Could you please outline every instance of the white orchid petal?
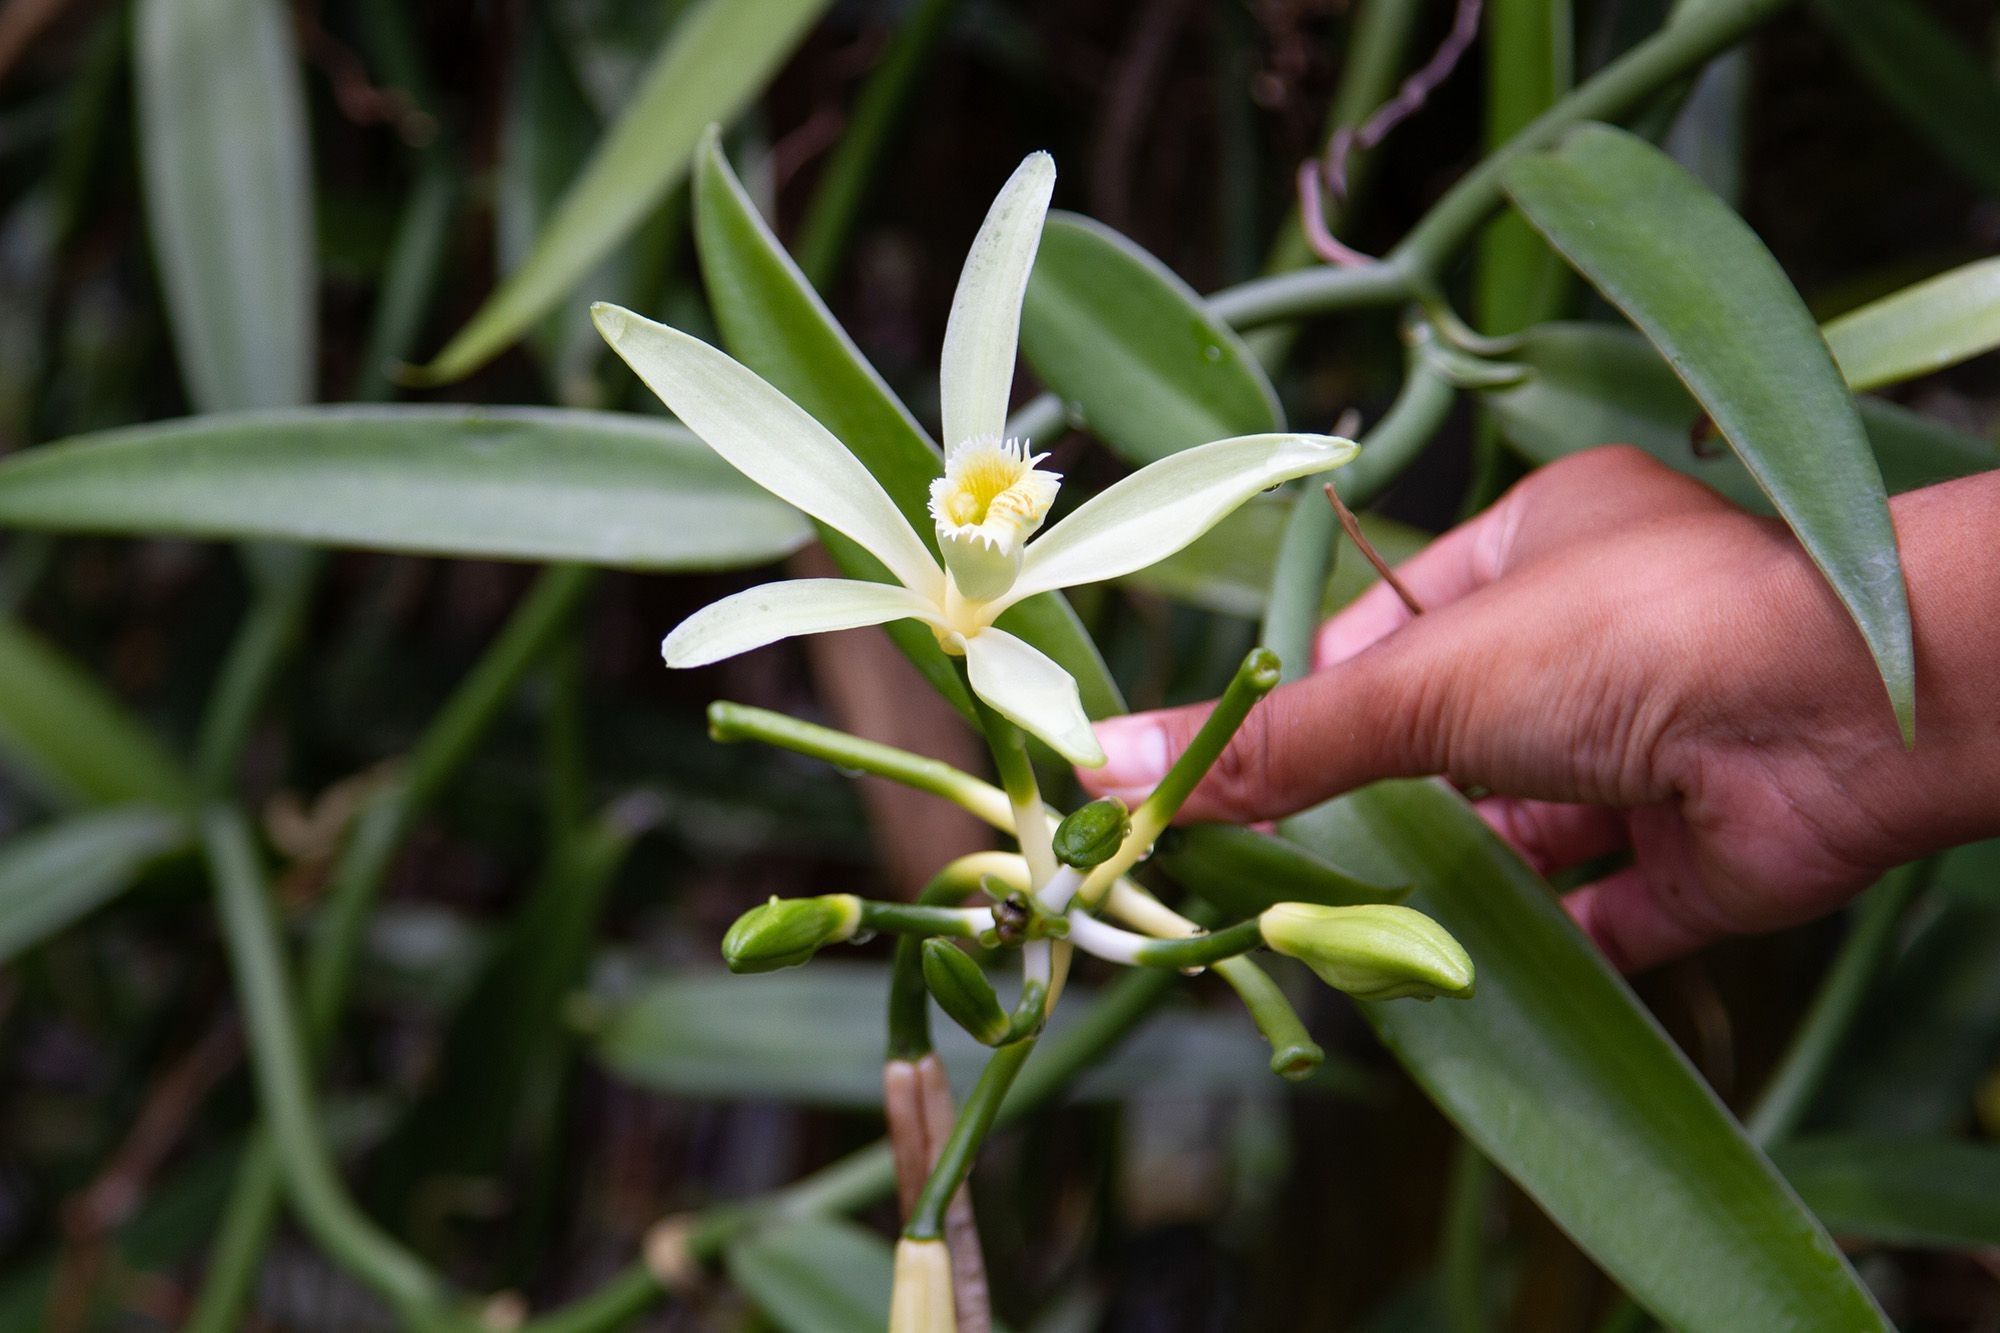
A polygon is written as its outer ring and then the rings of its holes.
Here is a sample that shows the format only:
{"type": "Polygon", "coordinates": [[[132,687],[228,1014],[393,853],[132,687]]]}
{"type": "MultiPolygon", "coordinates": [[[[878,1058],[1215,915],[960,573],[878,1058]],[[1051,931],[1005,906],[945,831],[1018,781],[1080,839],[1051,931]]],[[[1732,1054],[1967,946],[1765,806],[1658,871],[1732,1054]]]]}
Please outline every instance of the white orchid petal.
{"type": "Polygon", "coordinates": [[[776,496],[849,537],[875,555],[904,584],[934,599],[941,595],[942,573],[920,538],[865,466],[812,416],[744,366],[703,341],[606,302],[592,306],[593,319],[604,338],[676,416],[737,470],[776,496]]]}
{"type": "Polygon", "coordinates": [[[1196,540],[1232,511],[1263,490],[1294,478],[1328,470],[1349,461],[1358,452],[1353,442],[1336,437],[1290,434],[1266,434],[1233,438],[1181,451],[1150,465],[1101,492],[1028,545],[1022,572],[1007,599],[1007,605],[1039,592],[1116,578],[1156,563],[1196,540]]]}
{"type": "Polygon", "coordinates": [[[1021,307],[1051,197],[1056,173],[1052,157],[1039,151],[1026,157],[999,192],[968,252],[948,320],[940,362],[940,390],[944,444],[949,448],[981,436],[1000,436],[1003,432],[1016,360],[1021,307]]]}
{"type": "Polygon", "coordinates": [[[842,579],[824,578],[774,582],[758,586],[706,606],[676,627],[662,643],[662,653],[668,667],[685,668],[705,665],[790,637],[862,627],[907,618],[932,619],[937,614],[931,602],[899,585],[842,579]]]}
{"type": "Polygon", "coordinates": [[[995,711],[1045,742],[1071,763],[1094,767],[1106,761],[1082,706],[1076,682],[1059,663],[1017,637],[990,627],[964,639],[970,687],[995,711]]]}

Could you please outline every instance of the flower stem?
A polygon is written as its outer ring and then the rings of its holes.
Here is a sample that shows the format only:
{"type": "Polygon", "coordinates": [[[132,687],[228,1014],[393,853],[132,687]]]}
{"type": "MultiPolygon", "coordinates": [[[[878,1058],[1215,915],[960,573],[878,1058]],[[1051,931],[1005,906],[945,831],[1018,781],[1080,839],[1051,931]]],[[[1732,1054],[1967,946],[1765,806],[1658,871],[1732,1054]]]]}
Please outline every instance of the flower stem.
{"type": "Polygon", "coordinates": [[[421,1324],[438,1315],[448,1297],[444,1285],[423,1262],[375,1226],[356,1207],[340,1182],[320,1130],[310,1086],[309,1060],[276,923],[247,823],[238,810],[215,806],[203,816],[202,835],[250,1045],[260,1107],[274,1141],[277,1164],[302,1223],[337,1262],[368,1283],[412,1323],[421,1324]]]}
{"type": "Polygon", "coordinates": [[[943,762],[764,709],[720,701],[710,706],[708,716],[711,737],[719,742],[757,741],[816,758],[848,771],[873,774],[949,800],[991,824],[1004,827],[1009,818],[1007,796],[983,780],[943,762]]]}
{"type": "Polygon", "coordinates": [[[942,1239],[945,1212],[950,1200],[969,1173],[977,1152],[995,1121],[1008,1091],[1036,1044],[1032,1036],[1000,1048],[992,1056],[974,1088],[959,1111],[958,1118],[921,1193],[903,1234],[912,1240],[942,1239]]]}
{"type": "Polygon", "coordinates": [[[1310,1076],[1324,1061],[1324,1050],[1313,1041],[1288,999],[1265,971],[1246,956],[1239,955],[1216,963],[1212,969],[1234,989],[1272,1050],[1271,1071],[1293,1082],[1310,1076]]]}
{"type": "Polygon", "coordinates": [[[1086,953],[1125,965],[1157,967],[1179,970],[1201,969],[1259,947],[1262,941],[1257,922],[1254,918],[1216,932],[1165,939],[1125,931],[1080,911],[1072,916],[1070,940],[1086,953]]]}
{"type": "Polygon", "coordinates": [[[862,899],[860,924],[863,929],[923,937],[936,936],[972,938],[991,927],[992,913],[983,909],[970,909],[862,899]]]}

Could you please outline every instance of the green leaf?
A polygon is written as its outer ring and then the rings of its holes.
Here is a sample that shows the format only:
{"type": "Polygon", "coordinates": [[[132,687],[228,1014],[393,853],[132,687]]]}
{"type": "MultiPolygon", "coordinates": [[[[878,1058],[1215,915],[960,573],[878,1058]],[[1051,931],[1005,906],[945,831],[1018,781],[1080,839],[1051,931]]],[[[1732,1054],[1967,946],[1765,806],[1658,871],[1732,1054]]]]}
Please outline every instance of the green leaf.
{"type": "MultiPolygon", "coordinates": [[[[1734,452],[1711,446],[1698,453],[1689,432],[1701,419],[1701,409],[1650,344],[1629,330],[1604,324],[1556,323],[1529,330],[1512,359],[1533,372],[1518,384],[1487,391],[1482,398],[1513,447],[1538,464],[1612,441],[1639,446],[1673,468],[1699,479],[1735,502],[1760,512],[1770,512],[1767,498],[1734,452]]],[[[1863,398],[1857,404],[1886,487],[1892,494],[2000,466],[2000,448],[1882,400],[1863,398]]]]}
{"type": "Polygon", "coordinates": [[[296,405],[313,399],[316,272],[306,114],[288,7],[277,0],[140,0],[133,25],[139,147],[148,224],[188,396],[200,411],[219,411],[296,405]]]}
{"type": "MultiPolygon", "coordinates": [[[[824,958],[807,967],[748,977],[723,973],[663,976],[614,1006],[595,1039],[597,1057],[617,1076],[655,1091],[688,1097],[723,1099],[759,1098],[878,1109],[881,1097],[882,1026],[889,986],[888,967],[824,958]]],[[[1155,1016],[1075,1086],[1073,1096],[1090,1100],[1119,1099],[1145,1087],[1171,1086],[1177,1094],[1234,1088],[1268,1077],[1268,1054],[1241,1010],[1181,1011],[1155,1016]]],[[[939,1012],[932,1027],[955,1086],[969,1087],[990,1054],[939,1012]]],[[[1093,1001],[1087,989],[1069,988],[1049,1028],[1059,1033],[1085,1018],[1093,1001]]],[[[1351,1068],[1334,1067],[1332,1085],[1352,1090],[1363,1083],[1351,1068]]]]}
{"type": "MultiPolygon", "coordinates": [[[[1571,0],[1493,0],[1487,14],[1485,44],[1487,75],[1485,141],[1489,150],[1504,144],[1568,92],[1574,81],[1573,20],[1571,0]]],[[[1484,331],[1494,334],[1510,333],[1559,315],[1570,302],[1574,280],[1560,260],[1519,215],[1510,211],[1495,218],[1482,232],[1479,243],[1475,308],[1484,331]]]]}
{"type": "Polygon", "coordinates": [[[0,760],[19,771],[49,799],[65,805],[140,802],[176,807],[188,797],[188,781],[176,763],[91,677],[29,631],[8,619],[0,621],[0,719],[0,760]]]}
{"type": "Polygon", "coordinates": [[[1809,1126],[1894,1136],[1941,1135],[1968,1117],[1981,1082],[2000,1057],[2000,989],[1992,981],[2000,972],[2000,841],[1953,849],[1938,866],[1930,894],[1936,912],[1927,914],[1866,1005],[1842,1047],[1838,1062],[1812,1109],[1809,1126]]]}
{"type": "MultiPolygon", "coordinates": [[[[1289,500],[1258,499],[1239,508],[1185,549],[1128,577],[1122,582],[1214,612],[1250,619],[1261,619],[1268,601],[1272,577],[1290,507],[1289,500]]],[[[1414,555],[1433,538],[1420,529],[1369,512],[1357,516],[1365,534],[1385,558],[1395,563],[1414,555]]],[[[1379,580],[1370,565],[1349,548],[1340,554],[1322,600],[1321,615],[1330,615],[1379,580]]]]}
{"type": "Polygon", "coordinates": [[[187,821],[171,812],[148,806],[122,806],[73,816],[20,835],[0,846],[0,963],[4,963],[82,918],[129,886],[149,862],[189,841],[187,821]]]}
{"type": "Polygon", "coordinates": [[[1772,1157],[1804,1200],[1834,1234],[1897,1245],[1944,1248],[1985,1248],[2000,1246],[2000,1147],[1947,1140],[1827,1136],[1790,1141],[1773,1148],[1772,1157]]]}
{"type": "Polygon", "coordinates": [[[893,1247],[875,1233],[848,1221],[830,1218],[803,1218],[752,1231],[729,1246],[724,1257],[730,1278],[777,1328],[796,1333],[879,1333],[886,1326],[893,1276],[893,1247]]]}
{"type": "Polygon", "coordinates": [[[237,538],[248,537],[452,556],[574,562],[637,569],[718,569],[767,563],[796,549],[810,537],[806,520],[744,479],[683,429],[659,419],[623,414],[542,409],[405,406],[306,409],[188,419],[101,433],[27,451],[0,462],[0,524],[42,530],[237,538]]]}
{"type": "Polygon", "coordinates": [[[1403,876],[1419,886],[1408,904],[1433,916],[1465,946],[1478,968],[1478,993],[1467,1001],[1362,1005],[1363,1013],[1441,1109],[1616,1281],[1667,1326],[1692,1328],[1883,1328],[1883,1318],[1831,1242],[1628,988],[1569,921],[1551,890],[1504,847],[1465,802],[1438,782],[1378,784],[1288,823],[1313,848],[1338,857],[1375,879],[1403,876]]]}
{"type": "Polygon", "coordinates": [[[1944,161],[1987,196],[2000,199],[2000,143],[1996,143],[1992,128],[2000,123],[2000,83],[1966,44],[1912,0],[1816,0],[1814,11],[1844,47],[1849,58],[1891,106],[1926,139],[1944,161]]]}
{"type": "Polygon", "coordinates": [[[429,382],[447,382],[471,372],[521,336],[530,325],[570,295],[573,287],[624,238],[685,174],[704,132],[712,123],[729,121],[753,99],[826,5],[826,0],[702,0],[672,31],[622,115],[582,169],[524,261],[421,374],[429,382]]]}
{"type": "MultiPolygon", "coordinates": [[[[927,508],[929,483],[942,473],[942,456],[933,442],[847,336],[763,222],[727,164],[718,141],[710,139],[697,166],[695,216],[703,277],[728,351],[816,418],[858,456],[933,550],[936,536],[927,508]]],[[[1123,709],[1091,641],[1060,594],[1044,594],[1012,608],[998,623],[1048,652],[1078,680],[1086,709],[1098,717],[1123,709]]],[[[906,623],[888,626],[892,639],[946,697],[969,710],[962,686],[928,630],[906,623]]],[[[820,534],[837,563],[851,576],[887,581],[890,577],[874,558],[839,534],[823,528],[820,534]]]]}
{"type": "Polygon", "coordinates": [[[1967,264],[1880,299],[1827,323],[1823,333],[1850,388],[1860,391],[1934,372],[2000,346],[2000,257],[1967,264]]]}
{"type": "Polygon", "coordinates": [[[1021,349],[1044,383],[1084,418],[1090,429],[1135,467],[1216,439],[1283,430],[1283,418],[1276,396],[1255,357],[1228,325],[1210,314],[1198,294],[1149,253],[1113,229],[1078,215],[1056,212],[1048,217],[1025,299],[1021,323],[1021,349]]]}
{"type": "Polygon", "coordinates": [[[1914,653],[1906,592],[1881,478],[1850,396],[1812,318],[1778,265],[1747,226],[1685,170],[1640,138],[1608,126],[1585,124],[1550,151],[1523,155],[1506,169],[1506,188],[1537,228],[1658,347],[1744,462],[1852,615],[1876,662],[1906,740],[1914,737],[1914,653]]]}

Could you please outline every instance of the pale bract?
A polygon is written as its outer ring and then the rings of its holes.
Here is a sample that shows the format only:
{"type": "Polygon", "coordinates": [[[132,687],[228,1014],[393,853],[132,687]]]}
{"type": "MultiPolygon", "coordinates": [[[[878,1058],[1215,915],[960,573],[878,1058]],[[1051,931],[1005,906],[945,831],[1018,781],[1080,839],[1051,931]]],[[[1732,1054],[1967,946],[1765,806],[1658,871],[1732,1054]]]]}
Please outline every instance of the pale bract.
{"type": "Polygon", "coordinates": [[[941,358],[940,394],[946,450],[943,475],[932,484],[929,506],[941,561],[862,463],[812,416],[750,370],[700,339],[603,302],[592,310],[606,340],[677,417],[747,477],[872,553],[898,582],[814,578],[761,585],[698,611],[666,637],[662,652],[669,667],[697,667],[789,637],[913,619],[927,623],[946,652],[964,658],[969,686],[987,705],[1077,764],[1104,762],[1071,676],[1043,652],[994,624],[1012,605],[1042,592],[1121,577],[1173,555],[1261,490],[1346,463],[1357,452],[1352,442],[1335,437],[1279,433],[1230,438],[1174,453],[1109,487],[1042,532],[1062,481],[1024,441],[1004,438],[1022,305],[1056,174],[1049,155],[1029,156],[1003,187],[972,244],[950,312],[941,358]]]}

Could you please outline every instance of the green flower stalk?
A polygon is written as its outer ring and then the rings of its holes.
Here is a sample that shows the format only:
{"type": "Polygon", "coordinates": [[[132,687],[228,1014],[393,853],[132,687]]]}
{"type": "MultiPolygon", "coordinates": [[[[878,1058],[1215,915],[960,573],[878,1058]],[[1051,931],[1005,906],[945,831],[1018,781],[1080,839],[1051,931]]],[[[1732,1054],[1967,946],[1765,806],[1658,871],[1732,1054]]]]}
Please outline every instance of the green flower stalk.
{"type": "Polygon", "coordinates": [[[1469,998],[1474,990],[1474,966],[1463,948],[1438,922],[1413,909],[1391,904],[1340,906],[1281,902],[1263,912],[1257,920],[1264,942],[1275,951],[1304,961],[1324,982],[1361,1000],[1469,998]]]}
{"type": "Polygon", "coordinates": [[[862,922],[862,900],[848,893],[801,899],[772,899],[740,917],[726,933],[721,950],[728,968],[735,973],[769,972],[806,963],[821,947],[851,939],[862,922]]]}

